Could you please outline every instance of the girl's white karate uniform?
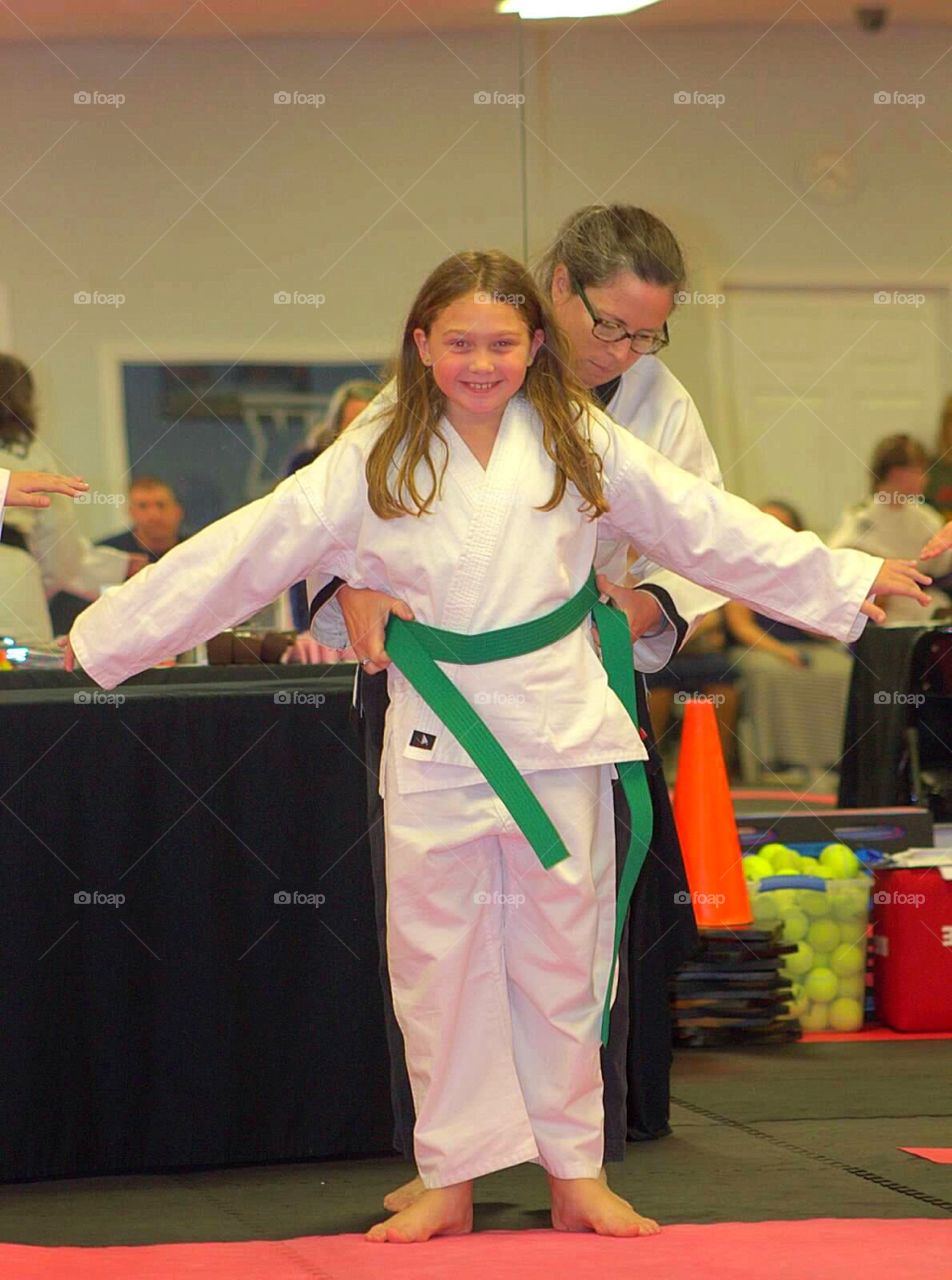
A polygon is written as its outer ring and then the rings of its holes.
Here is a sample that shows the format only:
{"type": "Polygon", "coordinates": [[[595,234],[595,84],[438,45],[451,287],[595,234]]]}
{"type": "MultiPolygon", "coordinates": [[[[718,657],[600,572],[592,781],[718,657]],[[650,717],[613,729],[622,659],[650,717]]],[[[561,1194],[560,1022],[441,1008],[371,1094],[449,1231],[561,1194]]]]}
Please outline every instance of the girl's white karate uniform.
{"type": "MultiPolygon", "coordinates": [[[[47,508],[17,507],[7,512],[6,523],[21,532],[29,550],[0,543],[0,635],[9,635],[26,644],[51,643],[53,635],[47,599],[62,589],[91,600],[105,587],[121,584],[128,571],[128,554],[114,549],[95,547],[81,534],[70,503],[57,499],[47,508]]],[[[25,446],[0,443],[0,457],[7,465],[7,471],[20,470],[56,471],[60,469],[54,456],[41,441],[33,440],[25,446]]],[[[5,496],[8,480],[2,485],[5,496]]]]}
{"type": "MultiPolygon", "coordinates": [[[[384,763],[391,978],[417,1110],[415,1157],[427,1185],[446,1185],[533,1158],[558,1177],[596,1176],[603,1157],[599,1026],[610,961],[615,889],[611,764],[646,756],[638,734],[611,690],[586,625],[544,650],[498,663],[444,668],[495,733],[554,819],[572,856],[545,872],[462,748],[392,666],[384,763]]],[[[447,421],[443,423],[448,460],[441,499],[431,515],[380,520],[366,502],[365,463],[380,423],[352,428],[315,461],[263,498],[205,529],[82,614],[72,630],[76,658],[97,682],[109,688],[170,653],[184,651],[271,601],[310,568],[401,597],[423,622],[471,634],[513,625],[547,614],[579,591],[591,571],[598,535],[632,543],[653,560],[721,592],[727,588],[781,619],[852,641],[866,622],[859,612],[881,563],[858,551],[829,552],[813,534],[791,534],[770,517],[673,465],[596,411],[590,417],[610,513],[588,521],[571,486],[555,511],[538,510],[552,494],[553,465],[541,445],[541,423],[519,396],[508,407],[485,472],[447,421]]]]}

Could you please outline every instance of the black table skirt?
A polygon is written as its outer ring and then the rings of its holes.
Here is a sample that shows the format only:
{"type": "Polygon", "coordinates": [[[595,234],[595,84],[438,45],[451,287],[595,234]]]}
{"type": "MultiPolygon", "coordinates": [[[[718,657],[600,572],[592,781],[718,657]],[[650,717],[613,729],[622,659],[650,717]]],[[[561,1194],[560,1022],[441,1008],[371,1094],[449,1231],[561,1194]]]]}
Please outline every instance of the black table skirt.
{"type": "Polygon", "coordinates": [[[0,1124],[0,1178],[13,1180],[365,1154],[389,1150],[391,1122],[367,842],[364,774],[350,720],[350,669],[254,667],[149,672],[117,691],[123,702],[64,672],[0,674],[0,963],[2,970],[0,1124]]]}
{"type": "Polygon", "coordinates": [[[840,808],[871,808],[910,804],[915,798],[910,794],[907,770],[902,765],[907,747],[905,732],[914,719],[914,708],[904,697],[910,692],[911,662],[916,643],[926,631],[921,627],[877,627],[869,624],[853,647],[854,661],[845,719],[838,802],[840,808]]]}

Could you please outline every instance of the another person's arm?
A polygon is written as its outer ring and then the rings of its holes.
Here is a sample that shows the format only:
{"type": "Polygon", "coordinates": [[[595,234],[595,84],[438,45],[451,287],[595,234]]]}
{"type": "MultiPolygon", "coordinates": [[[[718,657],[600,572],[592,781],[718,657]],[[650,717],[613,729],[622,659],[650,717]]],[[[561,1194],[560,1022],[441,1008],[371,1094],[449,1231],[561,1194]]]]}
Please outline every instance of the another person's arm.
{"type": "Polygon", "coordinates": [[[67,504],[53,504],[41,517],[36,519],[27,537],[29,549],[39,564],[45,590],[49,596],[61,589],[92,600],[106,587],[120,584],[141,565],[143,559],[109,548],[95,547],[81,533],[72,508],[67,504]]]}
{"type": "Polygon", "coordinates": [[[754,649],[767,653],[795,667],[802,667],[806,664],[795,646],[780,641],[757,623],[752,609],[739,601],[729,601],[725,607],[725,616],[729,630],[737,643],[748,649],[754,649]]]}
{"type": "Polygon", "coordinates": [[[88,484],[79,477],[70,477],[42,471],[9,471],[0,467],[0,521],[4,506],[46,508],[50,506],[50,494],[62,494],[74,498],[88,490],[88,484]]]}

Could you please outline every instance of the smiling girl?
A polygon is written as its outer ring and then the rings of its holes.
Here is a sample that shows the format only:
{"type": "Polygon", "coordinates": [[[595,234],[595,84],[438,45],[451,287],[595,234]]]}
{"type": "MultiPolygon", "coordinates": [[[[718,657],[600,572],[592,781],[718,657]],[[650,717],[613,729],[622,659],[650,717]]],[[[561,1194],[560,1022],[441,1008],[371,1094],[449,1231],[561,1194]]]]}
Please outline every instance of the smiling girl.
{"type": "Polygon", "coordinates": [[[433,707],[441,703],[394,656],[383,759],[388,889],[388,961],[416,1108],[415,1155],[426,1190],[411,1206],[370,1230],[369,1240],[403,1243],[472,1230],[472,1179],[527,1160],[541,1163],[548,1177],[554,1228],[619,1236],[651,1234],[659,1229],[599,1180],[604,1140],[598,1035],[612,970],[616,920],[612,773],[646,758],[638,728],[598,659],[589,616],[596,537],[619,538],[717,592],[743,581],[746,598],[781,619],[852,641],[879,610],[866,599],[873,592],[922,598],[925,574],[854,551],[830,552],[810,533],[778,539],[774,520],[666,461],[595,409],[568,370],[566,347],[529,273],[505,254],[458,254],[438,266],[421,288],[404,327],[394,404],[356,426],[269,496],[213,524],[81,615],[71,635],[76,658],[97,682],[109,688],[171,652],[181,652],[264,605],[312,569],[401,598],[421,625],[402,633],[443,644],[438,668],[445,705],[468,704],[453,733],[433,707]],[[473,763],[481,720],[551,835],[527,838],[525,825],[473,763]],[[538,627],[546,634],[536,647],[481,659],[464,652],[519,635],[538,627]]]}

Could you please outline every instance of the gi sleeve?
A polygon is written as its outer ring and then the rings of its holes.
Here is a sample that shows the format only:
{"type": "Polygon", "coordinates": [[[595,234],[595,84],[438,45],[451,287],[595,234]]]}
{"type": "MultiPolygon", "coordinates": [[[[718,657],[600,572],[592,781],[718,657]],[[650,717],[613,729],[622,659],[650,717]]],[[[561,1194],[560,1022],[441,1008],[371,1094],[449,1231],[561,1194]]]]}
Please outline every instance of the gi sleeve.
{"type": "Polygon", "coordinates": [[[742,600],[773,618],[850,643],[861,634],[867,618],[860,612],[883,562],[856,550],[830,551],[813,533],[795,533],[748,503],[683,470],[599,414],[599,418],[611,439],[604,453],[604,484],[611,510],[603,518],[607,528],[622,536],[654,561],[727,598],[742,600]]]}
{"type": "MultiPolygon", "coordinates": [[[[633,656],[639,671],[652,672],[662,668],[680,648],[704,615],[723,606],[725,598],[661,567],[638,549],[626,555],[627,548],[617,546],[609,564],[599,568],[615,581],[644,590],[655,597],[664,615],[664,624],[655,635],[642,636],[635,642],[633,656]]],[[[718,461],[696,406],[689,395],[685,394],[671,401],[659,434],[652,437],[653,445],[671,462],[722,489],[723,481],[718,461]]]]}
{"type": "Polygon", "coordinates": [[[353,551],[366,501],[362,454],[356,446],[339,442],[279,485],[272,494],[243,507],[202,530],[135,575],[121,589],[102,598],[78,617],[70,637],[79,664],[101,687],[110,688],[159,661],[197,645],[262,608],[314,568],[344,577],[354,572],[353,551]]]}

